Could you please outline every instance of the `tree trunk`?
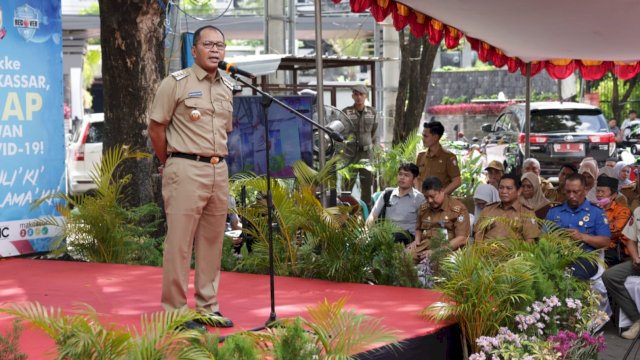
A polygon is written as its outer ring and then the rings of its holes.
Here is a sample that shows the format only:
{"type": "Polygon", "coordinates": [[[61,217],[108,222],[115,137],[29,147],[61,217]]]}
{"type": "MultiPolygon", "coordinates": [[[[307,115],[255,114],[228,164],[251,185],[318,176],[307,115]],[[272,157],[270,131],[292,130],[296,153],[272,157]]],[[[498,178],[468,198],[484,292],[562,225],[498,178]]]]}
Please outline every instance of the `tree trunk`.
{"type": "Polygon", "coordinates": [[[395,118],[392,144],[395,145],[402,142],[412,133],[416,131],[424,112],[433,64],[438,50],[438,45],[431,45],[426,36],[419,39],[411,35],[406,30],[399,33],[399,41],[401,53],[401,62],[398,89],[396,100],[395,118]]]}
{"type": "Polygon", "coordinates": [[[623,119],[621,118],[622,106],[620,103],[619,95],[618,82],[618,78],[614,75],[612,75],[612,86],[611,105],[611,109],[614,117],[617,123],[621,125],[623,119]]]}
{"type": "MultiPolygon", "coordinates": [[[[149,152],[151,148],[146,135],[148,111],[154,96],[157,86],[164,75],[164,57],[163,50],[165,13],[157,0],[99,0],[101,29],[102,61],[102,69],[104,88],[105,130],[104,150],[118,146],[128,146],[132,149],[149,152]]],[[[154,200],[154,188],[151,175],[155,173],[154,161],[147,159],[136,161],[125,162],[120,174],[130,174],[132,178],[127,189],[127,205],[141,205],[154,200]]]]}

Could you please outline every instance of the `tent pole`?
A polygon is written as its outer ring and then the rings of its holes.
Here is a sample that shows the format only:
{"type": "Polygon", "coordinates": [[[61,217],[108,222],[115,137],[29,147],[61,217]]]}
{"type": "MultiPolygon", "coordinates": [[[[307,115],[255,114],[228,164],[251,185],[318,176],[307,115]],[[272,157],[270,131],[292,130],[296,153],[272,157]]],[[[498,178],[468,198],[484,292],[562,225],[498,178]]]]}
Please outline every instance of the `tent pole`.
{"type": "MultiPolygon", "coordinates": [[[[323,126],[325,125],[325,120],[323,111],[324,107],[323,71],[323,64],[322,57],[323,53],[322,48],[322,0],[315,0],[315,39],[316,43],[315,47],[316,57],[316,75],[317,87],[316,104],[317,108],[316,111],[318,123],[323,126]]],[[[319,169],[323,168],[325,164],[325,152],[326,146],[324,134],[319,131],[319,169]]],[[[325,207],[328,205],[328,199],[323,185],[320,186],[321,201],[325,207]]]]}
{"type": "Polygon", "coordinates": [[[530,113],[531,91],[531,64],[529,61],[526,65],[526,90],[525,97],[526,101],[525,106],[525,158],[526,159],[530,157],[530,142],[531,124],[530,113]]]}

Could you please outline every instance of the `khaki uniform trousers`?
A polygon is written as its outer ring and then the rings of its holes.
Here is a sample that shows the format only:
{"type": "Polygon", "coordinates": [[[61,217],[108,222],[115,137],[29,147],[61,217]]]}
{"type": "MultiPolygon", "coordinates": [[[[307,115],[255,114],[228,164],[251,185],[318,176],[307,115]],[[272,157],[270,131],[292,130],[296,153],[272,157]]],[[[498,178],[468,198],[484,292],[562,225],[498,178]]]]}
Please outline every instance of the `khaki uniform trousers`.
{"type": "Polygon", "coordinates": [[[187,295],[192,249],[195,245],[195,292],[196,310],[202,312],[214,312],[219,310],[217,296],[220,274],[221,257],[227,210],[228,194],[228,170],[226,162],[222,161],[216,165],[182,158],[169,158],[164,169],[162,190],[168,228],[164,246],[163,267],[163,283],[161,301],[164,309],[168,311],[187,307],[187,295]]]}

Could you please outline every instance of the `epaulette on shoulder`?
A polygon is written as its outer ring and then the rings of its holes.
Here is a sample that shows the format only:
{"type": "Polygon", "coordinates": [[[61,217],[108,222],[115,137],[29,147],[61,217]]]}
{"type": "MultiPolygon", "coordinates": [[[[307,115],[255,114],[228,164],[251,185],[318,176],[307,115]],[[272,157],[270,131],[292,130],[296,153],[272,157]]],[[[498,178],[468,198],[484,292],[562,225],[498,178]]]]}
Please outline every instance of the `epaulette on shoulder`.
{"type": "Polygon", "coordinates": [[[429,204],[426,202],[424,203],[420,206],[420,210],[424,210],[428,208],[429,208],[429,204]]]}
{"type": "Polygon", "coordinates": [[[526,210],[534,211],[532,210],[534,209],[529,206],[525,204],[521,204],[523,208],[528,209],[526,210]]]}
{"type": "Polygon", "coordinates": [[[171,73],[171,77],[172,76],[178,81],[183,79],[189,76],[189,73],[184,70],[181,70],[171,73]]]}
{"type": "Polygon", "coordinates": [[[232,91],[233,91],[234,85],[226,78],[227,77],[221,76],[222,82],[232,91]]]}
{"type": "Polygon", "coordinates": [[[563,204],[560,202],[551,202],[550,204],[550,208],[558,207],[559,206],[563,204]]]}

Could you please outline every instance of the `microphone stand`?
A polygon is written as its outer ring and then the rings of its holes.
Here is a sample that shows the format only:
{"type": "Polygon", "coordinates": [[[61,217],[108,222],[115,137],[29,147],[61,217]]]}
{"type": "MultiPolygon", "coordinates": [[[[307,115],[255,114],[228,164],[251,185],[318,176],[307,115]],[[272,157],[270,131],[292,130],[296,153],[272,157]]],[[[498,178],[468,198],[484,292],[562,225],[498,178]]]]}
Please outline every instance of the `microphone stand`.
{"type": "Polygon", "coordinates": [[[340,142],[344,141],[343,137],[331,129],[321,125],[283,102],[277,99],[272,95],[258,88],[252,84],[241,78],[238,74],[232,73],[231,77],[237,81],[252,89],[262,95],[261,104],[263,108],[266,148],[265,154],[266,160],[267,202],[268,238],[269,254],[270,297],[270,314],[269,318],[265,324],[266,327],[273,326],[276,322],[277,318],[275,308],[274,256],[273,251],[273,234],[272,213],[273,209],[271,187],[270,152],[268,110],[273,101],[295,115],[328,134],[331,140],[340,142]]]}

